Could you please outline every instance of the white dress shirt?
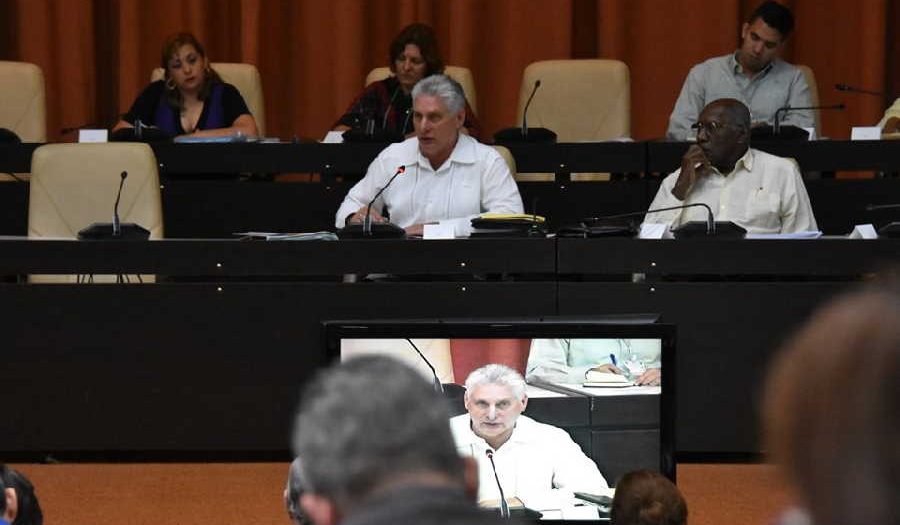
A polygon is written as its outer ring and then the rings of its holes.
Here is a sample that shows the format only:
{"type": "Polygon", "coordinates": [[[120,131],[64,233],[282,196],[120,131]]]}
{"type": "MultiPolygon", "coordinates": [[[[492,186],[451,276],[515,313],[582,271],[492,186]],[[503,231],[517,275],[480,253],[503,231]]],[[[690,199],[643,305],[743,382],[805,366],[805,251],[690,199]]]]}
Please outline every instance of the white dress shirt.
{"type": "Polygon", "coordinates": [[[534,338],[531,345],[526,366],[526,376],[527,380],[536,379],[560,383],[571,383],[580,384],[584,381],[586,372],[595,367],[606,364],[613,364],[611,356],[615,357],[617,365],[622,369],[628,360],[639,361],[644,368],[661,368],[661,341],[657,339],[547,339],[534,338]]]}
{"type": "MultiPolygon", "coordinates": [[[[693,67],[687,77],[672,112],[666,137],[675,140],[686,140],[694,135],[690,126],[695,123],[704,107],[712,101],[723,98],[732,98],[741,101],[750,109],[752,121],[772,124],[777,110],[785,106],[808,107],[812,105],[810,90],[804,74],[795,66],[776,58],[751,78],[744,74],[743,69],[736,59],[736,53],[710,59],[693,67]]],[[[814,127],[814,113],[810,111],[782,111],[781,123],[803,127],[814,127]]]]}
{"type": "Polygon", "coordinates": [[[471,232],[470,219],[484,212],[507,213],[523,213],[523,206],[519,191],[506,163],[495,150],[464,134],[460,134],[457,143],[448,159],[436,171],[419,150],[418,139],[414,137],[388,147],[380,153],[370,165],[364,178],[351,188],[336,214],[336,227],[344,227],[347,217],[366,205],[397,171],[399,166],[405,166],[405,172],[397,177],[374,203],[371,209],[383,215],[386,208],[393,223],[405,228],[417,224],[439,222],[453,224],[455,236],[466,236],[471,232]]]}
{"type": "MultiPolygon", "coordinates": [[[[508,441],[495,450],[494,457],[498,476],[506,498],[518,497],[527,507],[537,510],[561,509],[573,505],[573,491],[596,493],[609,487],[593,460],[589,458],[563,429],[541,423],[521,414],[508,441]]],[[[460,455],[473,457],[478,464],[479,480],[479,501],[500,499],[498,487],[486,452],[490,447],[485,440],[477,436],[471,429],[469,414],[463,414],[450,419],[451,430],[460,455]]]]}
{"type": "MultiPolygon", "coordinates": [[[[715,220],[732,221],[746,229],[750,233],[793,233],[818,230],[803,180],[796,164],[792,159],[781,158],[749,147],[747,151],[735,164],[735,169],[725,176],[713,167],[707,175],[698,178],[683,201],[678,200],[671,192],[680,174],[680,168],[664,179],[649,209],[698,203],[705,203],[712,209],[715,220]]],[[[707,221],[707,212],[702,206],[686,209],[648,214],[645,218],[646,223],[668,224],[671,229],[689,221],[707,221]]]]}

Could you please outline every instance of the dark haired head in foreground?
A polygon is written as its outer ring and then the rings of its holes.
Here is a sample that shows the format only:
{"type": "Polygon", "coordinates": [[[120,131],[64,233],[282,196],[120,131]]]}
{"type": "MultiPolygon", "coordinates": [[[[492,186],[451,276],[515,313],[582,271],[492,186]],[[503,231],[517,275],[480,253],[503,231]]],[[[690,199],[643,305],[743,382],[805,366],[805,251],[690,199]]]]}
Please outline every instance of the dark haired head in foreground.
{"type": "Polygon", "coordinates": [[[0,499],[0,522],[5,520],[14,525],[43,525],[43,514],[32,484],[21,472],[0,464],[0,495],[5,496],[0,499]]]}
{"type": "Polygon", "coordinates": [[[686,502],[678,489],[668,478],[657,472],[649,470],[638,470],[627,473],[621,477],[616,486],[616,491],[611,510],[611,521],[613,525],[686,525],[688,512],[686,502]]]}
{"type": "Polygon", "coordinates": [[[900,296],[895,288],[885,287],[846,295],[820,309],[786,345],[771,365],[765,392],[764,417],[768,449],[783,467],[799,495],[799,506],[809,514],[816,525],[900,525],[900,507],[896,504],[900,489],[900,321],[900,296]]]}
{"type": "Polygon", "coordinates": [[[300,508],[316,525],[403,523],[441,524],[498,522],[500,518],[476,508],[474,500],[474,475],[457,453],[449,429],[449,416],[444,400],[436,395],[430,383],[412,369],[396,360],[382,356],[367,356],[352,359],[324,371],[305,389],[294,432],[294,451],[302,459],[300,508]]]}

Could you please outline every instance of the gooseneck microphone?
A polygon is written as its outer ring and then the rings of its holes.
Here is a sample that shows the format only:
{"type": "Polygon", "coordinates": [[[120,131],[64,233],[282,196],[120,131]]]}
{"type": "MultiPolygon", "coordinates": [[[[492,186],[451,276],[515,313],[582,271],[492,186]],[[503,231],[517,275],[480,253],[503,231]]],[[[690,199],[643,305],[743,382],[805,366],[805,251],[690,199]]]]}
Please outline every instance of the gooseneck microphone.
{"type": "Polygon", "coordinates": [[[127,177],[127,171],[122,171],[120,183],[114,207],[114,210],[112,226],[112,233],[113,237],[117,237],[121,236],[121,228],[120,219],[118,211],[118,208],[125,180],[127,177]]]}
{"type": "Polygon", "coordinates": [[[870,95],[875,96],[883,96],[886,94],[883,92],[875,91],[840,83],[836,83],[834,88],[839,91],[855,93],[870,95]]]}
{"type": "Polygon", "coordinates": [[[781,133],[781,120],[780,116],[788,111],[800,111],[823,110],[844,110],[846,106],[842,103],[838,103],[840,104],[797,107],[792,107],[788,105],[777,109],[774,116],[773,127],[773,132],[776,136],[781,133]]]}
{"type": "Polygon", "coordinates": [[[527,116],[528,110],[533,99],[537,91],[541,84],[541,79],[535,80],[533,88],[523,110],[523,118],[521,131],[523,139],[527,140],[528,133],[527,120],[527,116]]]}
{"type": "Polygon", "coordinates": [[[636,217],[659,212],[696,207],[702,207],[706,209],[707,213],[707,234],[716,234],[716,223],[711,209],[706,203],[693,203],[691,204],[683,205],[659,208],[647,210],[604,216],[586,218],[581,222],[590,223],[600,222],[608,220],[636,217]]]}
{"type": "Polygon", "coordinates": [[[400,165],[397,169],[393,176],[388,181],[375,195],[369,202],[366,207],[366,212],[363,223],[363,236],[371,236],[372,232],[371,209],[372,205],[377,199],[392,183],[399,175],[404,173],[406,169],[406,165],[400,165]]]}
{"type": "Polygon", "coordinates": [[[123,189],[125,180],[128,176],[127,171],[122,171],[120,175],[120,183],[118,189],[113,211],[113,219],[112,223],[94,223],[78,232],[78,239],[124,240],[145,240],[149,238],[150,231],[137,224],[131,223],[121,224],[118,209],[123,189]]]}
{"type": "Polygon", "coordinates": [[[543,127],[529,128],[527,124],[527,115],[532,101],[538,89],[541,85],[541,80],[538,79],[534,82],[532,90],[523,108],[522,121],[521,127],[513,127],[507,128],[497,131],[494,135],[494,141],[499,144],[510,143],[555,143],[557,138],[556,132],[543,127]]]}
{"type": "Polygon", "coordinates": [[[430,362],[413,342],[410,338],[406,338],[406,340],[413,348],[429,368],[432,374],[435,391],[439,393],[444,393],[443,386],[438,376],[434,367],[430,362]]]}
{"type": "Polygon", "coordinates": [[[896,209],[900,208],[900,204],[880,204],[878,205],[874,204],[870,204],[865,207],[865,211],[876,211],[890,209],[896,209]]]}
{"type": "Polygon", "coordinates": [[[499,491],[500,499],[500,513],[502,518],[510,518],[510,511],[508,503],[506,500],[504,492],[498,476],[495,463],[493,457],[495,452],[491,449],[486,449],[485,452],[491,464],[496,483],[499,491]]]}

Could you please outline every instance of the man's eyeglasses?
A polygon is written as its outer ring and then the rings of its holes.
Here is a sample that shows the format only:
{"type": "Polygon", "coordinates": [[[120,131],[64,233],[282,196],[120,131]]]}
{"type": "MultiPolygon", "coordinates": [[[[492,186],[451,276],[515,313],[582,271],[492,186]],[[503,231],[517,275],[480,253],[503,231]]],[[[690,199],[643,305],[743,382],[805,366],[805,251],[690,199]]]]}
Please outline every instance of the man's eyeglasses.
{"type": "Polygon", "coordinates": [[[699,135],[700,131],[705,131],[708,135],[712,135],[716,133],[729,125],[713,121],[710,122],[699,122],[695,123],[690,127],[699,135]]]}

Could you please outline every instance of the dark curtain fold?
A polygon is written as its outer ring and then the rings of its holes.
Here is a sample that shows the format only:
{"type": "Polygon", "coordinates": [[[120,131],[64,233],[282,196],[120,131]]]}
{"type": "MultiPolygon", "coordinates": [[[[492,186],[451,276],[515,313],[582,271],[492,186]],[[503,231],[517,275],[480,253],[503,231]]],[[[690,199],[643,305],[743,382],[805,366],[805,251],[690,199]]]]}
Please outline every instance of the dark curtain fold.
{"type": "MultiPolygon", "coordinates": [[[[111,125],[147,83],[151,70],[159,64],[159,50],[166,35],[181,30],[191,30],[204,42],[212,61],[255,63],[261,71],[266,99],[268,135],[283,137],[321,137],[360,89],[369,69],[387,64],[387,44],[401,27],[416,20],[435,26],[446,63],[472,68],[479,100],[479,116],[489,133],[514,123],[521,74],[526,65],[536,60],[597,57],[624,60],[632,74],[632,130],[636,140],[663,136],[673,104],[690,66],[705,59],[735,50],[741,24],[758,0],[680,0],[674,3],[645,0],[249,0],[1,0],[0,5],[0,59],[35,62],[45,71],[48,97],[48,139],[72,140],[59,133],[60,128],[85,124],[111,125]]],[[[873,125],[900,88],[900,46],[886,30],[900,20],[897,0],[867,0],[851,3],[835,0],[785,0],[797,16],[797,28],[785,51],[785,59],[814,68],[822,103],[846,102],[847,111],[822,113],[823,135],[847,139],[851,125],[873,125]],[[832,87],[837,81],[885,92],[884,98],[840,93],[832,87]]]]}

